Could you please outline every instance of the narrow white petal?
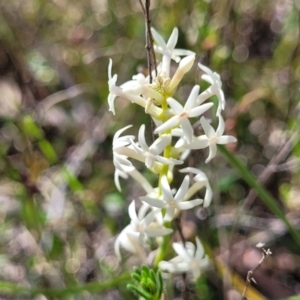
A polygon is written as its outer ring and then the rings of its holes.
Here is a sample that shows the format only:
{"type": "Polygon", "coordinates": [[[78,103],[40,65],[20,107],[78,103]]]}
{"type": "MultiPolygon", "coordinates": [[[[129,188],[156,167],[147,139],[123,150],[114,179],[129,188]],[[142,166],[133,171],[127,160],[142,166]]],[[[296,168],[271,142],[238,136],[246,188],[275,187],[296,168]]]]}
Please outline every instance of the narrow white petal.
{"type": "Polygon", "coordinates": [[[144,197],[140,197],[140,200],[144,202],[153,207],[161,208],[165,208],[166,207],[166,203],[164,201],[157,199],[146,196],[142,196],[144,197]]]}
{"type": "Polygon", "coordinates": [[[163,132],[176,126],[179,124],[179,118],[177,115],[170,118],[170,119],[155,129],[154,133],[157,134],[163,132]]]}
{"type": "Polygon", "coordinates": [[[165,158],[160,156],[157,156],[156,159],[156,161],[160,162],[164,164],[171,165],[175,165],[182,164],[183,162],[182,160],[170,159],[165,158]]]}
{"type": "Polygon", "coordinates": [[[175,208],[173,207],[168,207],[166,210],[166,212],[164,218],[165,221],[168,222],[172,221],[174,217],[175,213],[175,208]]]}
{"type": "Polygon", "coordinates": [[[178,206],[180,210],[187,210],[195,207],[196,206],[197,206],[203,203],[203,200],[201,199],[194,199],[196,200],[192,200],[178,203],[178,206]]]}
{"type": "Polygon", "coordinates": [[[190,267],[186,262],[174,263],[167,262],[165,261],[161,261],[159,264],[159,268],[164,271],[167,271],[171,273],[184,273],[189,271],[190,267]]]}
{"type": "Polygon", "coordinates": [[[190,125],[190,120],[189,122],[188,118],[183,118],[185,119],[180,119],[180,123],[184,133],[185,133],[185,138],[189,144],[190,143],[191,143],[193,136],[194,131],[191,124],[190,125]]]}
{"type": "Polygon", "coordinates": [[[198,107],[192,108],[188,113],[188,117],[190,117],[190,118],[199,116],[205,112],[214,105],[212,104],[214,103],[207,103],[205,104],[204,104],[198,107]]]}
{"type": "Polygon", "coordinates": [[[190,94],[184,107],[185,112],[186,111],[190,111],[193,108],[195,107],[196,101],[199,93],[200,87],[199,85],[195,85],[192,90],[190,94]]]}
{"type": "Polygon", "coordinates": [[[200,261],[203,257],[204,255],[204,249],[202,244],[198,237],[196,237],[196,249],[197,249],[195,254],[195,258],[199,259],[200,261]]]}
{"type": "Polygon", "coordinates": [[[116,95],[115,95],[111,93],[110,93],[108,97],[109,111],[110,111],[115,115],[114,101],[116,97],[116,95]]]}
{"type": "Polygon", "coordinates": [[[188,189],[190,180],[189,177],[189,175],[186,175],[183,180],[183,181],[174,198],[177,202],[183,201],[185,195],[188,189]]]}
{"type": "Polygon", "coordinates": [[[134,199],[128,207],[128,213],[130,217],[131,221],[135,222],[133,223],[137,223],[139,222],[136,212],[135,203],[134,199]]]}
{"type": "Polygon", "coordinates": [[[217,152],[217,146],[214,144],[213,144],[209,146],[209,156],[205,161],[205,163],[208,163],[211,159],[215,157],[217,152]]]}
{"type": "Polygon", "coordinates": [[[170,97],[170,98],[167,99],[167,101],[169,105],[175,113],[175,114],[179,115],[180,114],[184,111],[183,107],[179,102],[174,99],[170,97]]]}
{"type": "Polygon", "coordinates": [[[204,200],[203,207],[208,207],[211,203],[213,195],[213,193],[210,185],[209,182],[206,186],[206,191],[204,200]]]}
{"type": "Polygon", "coordinates": [[[109,81],[112,77],[112,74],[111,76],[112,72],[112,62],[113,64],[111,57],[109,60],[108,71],[108,75],[109,81]]]}
{"type": "Polygon", "coordinates": [[[137,153],[142,156],[145,156],[145,154],[144,150],[143,150],[137,146],[135,142],[131,141],[131,144],[136,152],[137,153]]]}
{"type": "Polygon", "coordinates": [[[155,217],[155,216],[157,213],[157,211],[155,210],[153,210],[147,214],[143,220],[143,222],[146,226],[147,227],[150,223],[154,221],[155,217]]]}
{"type": "Polygon", "coordinates": [[[201,136],[200,136],[193,140],[188,146],[188,148],[193,149],[202,149],[208,147],[209,143],[209,139],[204,135],[203,135],[201,136]]]}
{"type": "Polygon", "coordinates": [[[114,143],[124,131],[133,126],[131,125],[129,125],[127,126],[123,128],[122,128],[115,133],[113,140],[114,143]]]}
{"type": "Polygon", "coordinates": [[[164,49],[166,49],[166,44],[165,42],[159,33],[153,28],[151,28],[151,32],[154,39],[157,44],[164,49]]]}
{"type": "Polygon", "coordinates": [[[216,136],[216,133],[214,129],[208,122],[205,117],[201,117],[200,122],[205,134],[208,138],[212,138],[216,136]]]}
{"type": "Polygon", "coordinates": [[[141,126],[139,130],[138,137],[139,143],[141,147],[144,151],[149,151],[149,148],[145,140],[145,126],[144,124],[142,125],[141,126]]]}
{"type": "Polygon", "coordinates": [[[161,153],[171,141],[171,135],[167,135],[160,138],[159,138],[155,141],[154,142],[150,147],[150,152],[154,154],[155,155],[157,155],[161,153]]]}
{"type": "Polygon", "coordinates": [[[174,250],[178,255],[179,256],[186,262],[190,262],[191,261],[191,257],[188,253],[184,246],[182,244],[178,243],[173,243],[173,245],[172,245],[174,250]]]}
{"type": "Polygon", "coordinates": [[[174,200],[173,199],[173,195],[172,193],[166,176],[162,176],[161,183],[163,195],[163,199],[166,201],[174,200]]]}
{"type": "Polygon", "coordinates": [[[199,68],[202,70],[211,77],[213,76],[213,74],[212,70],[205,66],[199,63],[198,64],[199,68]]]}
{"type": "Polygon", "coordinates": [[[225,124],[222,116],[220,114],[219,117],[219,123],[218,127],[216,131],[216,135],[218,136],[222,136],[225,130],[225,124]]]}
{"type": "Polygon", "coordinates": [[[150,168],[148,169],[152,168],[155,161],[154,157],[152,156],[146,156],[145,160],[145,164],[147,168],[150,168]]]}
{"type": "Polygon", "coordinates": [[[173,50],[173,55],[171,56],[186,56],[195,55],[196,53],[192,51],[183,49],[179,49],[177,48],[173,50]]]}
{"type": "Polygon", "coordinates": [[[176,45],[178,38],[178,29],[175,27],[173,30],[171,35],[168,41],[167,46],[168,50],[171,52],[173,51],[176,45]]]}
{"type": "Polygon", "coordinates": [[[169,228],[160,228],[156,229],[152,228],[147,228],[145,231],[148,237],[159,237],[167,235],[173,232],[173,230],[169,228]]]}
{"type": "Polygon", "coordinates": [[[217,144],[226,144],[230,143],[237,142],[237,139],[235,137],[231,136],[223,135],[225,136],[220,136],[217,140],[217,144]]]}

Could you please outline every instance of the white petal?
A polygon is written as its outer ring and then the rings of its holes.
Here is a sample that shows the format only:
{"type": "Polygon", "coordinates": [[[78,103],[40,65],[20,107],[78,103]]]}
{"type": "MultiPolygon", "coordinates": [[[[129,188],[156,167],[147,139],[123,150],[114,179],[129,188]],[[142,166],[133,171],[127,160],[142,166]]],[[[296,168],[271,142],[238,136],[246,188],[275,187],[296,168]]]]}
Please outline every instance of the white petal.
{"type": "Polygon", "coordinates": [[[184,246],[182,244],[178,243],[173,243],[173,248],[178,255],[179,256],[186,262],[190,262],[191,261],[191,257],[188,253],[184,246]]]}
{"type": "Polygon", "coordinates": [[[181,210],[187,210],[195,207],[196,206],[197,206],[203,203],[203,200],[201,199],[194,199],[196,200],[192,200],[178,203],[178,208],[181,210]]]}
{"type": "Polygon", "coordinates": [[[223,135],[225,136],[220,136],[217,140],[217,144],[226,144],[234,142],[237,142],[237,139],[235,137],[231,136],[223,135]]]}
{"type": "Polygon", "coordinates": [[[108,97],[109,111],[110,111],[115,115],[114,101],[116,97],[116,95],[115,95],[111,93],[110,93],[108,97]]]}
{"type": "Polygon", "coordinates": [[[150,168],[148,169],[152,168],[155,161],[154,157],[152,156],[146,156],[145,160],[145,164],[147,168],[150,168]]]}
{"type": "Polygon", "coordinates": [[[171,273],[184,273],[189,271],[190,267],[187,263],[183,262],[179,263],[172,263],[164,261],[161,261],[159,264],[159,268],[164,271],[167,271],[171,273]]]}
{"type": "Polygon", "coordinates": [[[127,126],[123,128],[122,128],[115,133],[113,140],[114,143],[124,131],[133,126],[131,125],[129,125],[127,126]]]}
{"type": "Polygon", "coordinates": [[[141,147],[144,151],[149,151],[149,148],[145,140],[145,126],[144,124],[140,127],[138,135],[139,143],[141,147]]]}
{"type": "Polygon", "coordinates": [[[162,190],[163,194],[163,198],[166,202],[167,201],[173,200],[173,195],[172,193],[166,176],[162,176],[161,183],[162,190]]]}
{"type": "Polygon", "coordinates": [[[109,81],[112,77],[112,74],[111,76],[112,72],[112,62],[113,64],[111,57],[109,60],[108,71],[108,75],[109,81]]]}
{"type": "Polygon", "coordinates": [[[207,183],[206,187],[206,191],[204,200],[203,207],[208,207],[210,204],[212,200],[213,194],[211,187],[209,183],[207,183]]]}
{"type": "Polygon", "coordinates": [[[167,46],[167,47],[170,51],[171,52],[173,51],[176,45],[178,38],[178,29],[175,27],[173,30],[173,31],[168,41],[167,46]]]}
{"type": "Polygon", "coordinates": [[[173,230],[169,228],[158,228],[160,229],[147,228],[145,231],[148,237],[159,237],[167,235],[173,232],[173,230]]]}
{"type": "Polygon", "coordinates": [[[170,159],[165,158],[160,156],[157,156],[156,159],[156,161],[160,162],[164,164],[171,165],[175,165],[182,164],[183,162],[182,160],[170,159]]]}
{"type": "Polygon", "coordinates": [[[166,48],[166,44],[165,42],[159,33],[153,28],[151,28],[151,32],[154,39],[157,44],[164,49],[166,48]]]}
{"type": "Polygon", "coordinates": [[[175,114],[179,115],[180,114],[184,111],[183,107],[179,102],[174,99],[170,97],[170,98],[167,99],[167,101],[169,105],[175,113],[175,114]]]}
{"type": "Polygon", "coordinates": [[[225,124],[222,116],[220,114],[219,116],[219,123],[218,127],[216,131],[216,135],[218,136],[222,136],[224,132],[225,128],[225,124]]]}
{"type": "Polygon", "coordinates": [[[197,249],[195,254],[195,258],[198,258],[200,260],[203,258],[204,254],[204,250],[203,246],[198,237],[196,237],[196,249],[197,249]]]}
{"type": "Polygon", "coordinates": [[[182,201],[183,201],[185,195],[188,189],[189,185],[189,180],[190,182],[189,175],[186,175],[183,180],[183,181],[174,198],[177,202],[182,201]]]}
{"type": "Polygon", "coordinates": [[[147,227],[150,223],[154,221],[155,217],[155,216],[157,213],[157,211],[155,210],[153,210],[147,214],[143,220],[143,222],[146,226],[147,227]]]}
{"type": "Polygon", "coordinates": [[[189,120],[187,119],[189,118],[183,118],[185,119],[180,119],[180,123],[184,133],[185,133],[185,138],[189,144],[192,141],[193,137],[194,129],[193,131],[192,125],[191,125],[189,120]]]}
{"type": "Polygon", "coordinates": [[[150,147],[150,152],[156,155],[160,154],[166,147],[171,141],[171,135],[166,135],[161,138],[158,138],[150,147]]]}
{"type": "Polygon", "coordinates": [[[209,146],[209,156],[205,161],[205,163],[208,163],[211,159],[215,157],[217,152],[217,146],[214,144],[213,144],[209,146]]]}
{"type": "Polygon", "coordinates": [[[128,209],[128,213],[130,217],[131,221],[133,221],[135,223],[139,223],[138,217],[137,217],[135,205],[135,201],[133,200],[129,206],[128,209]]]}
{"type": "Polygon", "coordinates": [[[163,132],[176,126],[179,124],[179,118],[177,115],[170,118],[170,119],[155,129],[154,133],[157,134],[163,132]]]}
{"type": "Polygon", "coordinates": [[[201,135],[203,136],[200,136],[193,140],[188,146],[188,148],[193,149],[202,149],[208,147],[209,143],[209,140],[206,135],[201,135]]]}
{"type": "Polygon", "coordinates": [[[216,133],[214,129],[208,122],[205,117],[201,117],[200,122],[205,134],[208,138],[212,138],[216,136],[216,133]]]}
{"type": "Polygon", "coordinates": [[[166,207],[166,203],[164,201],[157,199],[146,196],[142,196],[144,197],[140,197],[141,201],[142,201],[153,207],[161,208],[165,208],[166,207]]]}
{"type": "Polygon", "coordinates": [[[135,144],[132,140],[131,143],[131,144],[136,152],[137,153],[142,156],[145,156],[145,154],[144,150],[143,150],[136,145],[136,142],[135,144]]]}
{"type": "Polygon", "coordinates": [[[205,104],[204,104],[198,107],[196,107],[192,109],[188,112],[188,117],[194,117],[199,116],[205,112],[214,105],[212,104],[214,103],[207,103],[205,104]]]}
{"type": "Polygon", "coordinates": [[[192,90],[190,94],[184,107],[185,112],[186,111],[189,111],[196,106],[195,105],[199,92],[200,88],[200,86],[199,85],[195,85],[192,90]]]}
{"type": "Polygon", "coordinates": [[[173,207],[168,207],[167,206],[166,211],[164,218],[165,221],[168,222],[172,221],[174,217],[175,213],[175,208],[173,207]]]}

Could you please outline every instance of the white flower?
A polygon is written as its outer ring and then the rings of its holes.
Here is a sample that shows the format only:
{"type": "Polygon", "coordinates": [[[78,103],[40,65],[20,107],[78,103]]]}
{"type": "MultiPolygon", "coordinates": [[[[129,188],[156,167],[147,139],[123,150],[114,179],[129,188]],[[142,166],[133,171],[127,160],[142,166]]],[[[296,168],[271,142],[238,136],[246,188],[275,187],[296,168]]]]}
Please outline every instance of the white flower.
{"type": "MultiPolygon", "coordinates": [[[[145,88],[140,84],[141,80],[139,75],[139,80],[131,80],[121,85],[121,87],[116,86],[117,76],[116,74],[112,76],[112,61],[110,58],[108,69],[108,79],[109,77],[108,83],[110,92],[108,97],[109,111],[112,111],[113,114],[115,114],[114,101],[117,96],[123,97],[126,99],[143,107],[146,107],[147,103],[146,99],[140,96],[144,91],[146,95],[147,94],[153,95],[159,98],[161,95],[149,87],[145,86],[145,88]]],[[[159,117],[162,111],[161,107],[151,106],[148,111],[148,113],[155,117],[159,117]]]]}
{"type": "Polygon", "coordinates": [[[166,135],[159,138],[149,147],[148,146],[145,140],[145,125],[143,124],[140,128],[138,137],[141,148],[137,146],[133,141],[132,144],[137,153],[145,157],[145,164],[148,168],[152,168],[153,165],[155,161],[162,162],[160,163],[167,164],[182,164],[183,162],[178,160],[165,158],[159,155],[166,147],[171,141],[171,135],[166,135]]]}
{"type": "Polygon", "coordinates": [[[213,195],[212,190],[207,177],[204,172],[198,169],[190,167],[182,169],[181,168],[180,172],[185,173],[193,173],[197,175],[194,178],[195,183],[191,186],[187,192],[186,197],[186,199],[188,199],[199,190],[203,187],[205,186],[206,188],[205,196],[204,198],[203,207],[207,207],[210,205],[212,198],[213,195]]]}
{"type": "Polygon", "coordinates": [[[217,96],[219,102],[217,110],[217,116],[219,116],[222,110],[226,109],[225,108],[225,103],[226,105],[224,94],[222,88],[222,83],[220,79],[220,75],[216,72],[212,72],[209,68],[199,63],[198,65],[200,69],[202,69],[206,74],[202,75],[201,78],[207,82],[211,84],[211,86],[202,94],[198,97],[197,103],[199,104],[206,100],[208,98],[213,95],[217,96]]]}
{"type": "Polygon", "coordinates": [[[149,206],[143,205],[140,209],[138,214],[136,213],[135,202],[136,201],[132,201],[128,208],[128,213],[132,222],[126,227],[125,227],[116,240],[114,248],[116,254],[119,259],[121,258],[120,251],[120,246],[130,252],[143,256],[143,251],[141,247],[145,242],[147,238],[152,237],[160,237],[171,233],[172,229],[153,224],[151,223],[155,222],[156,215],[160,211],[154,210],[150,211],[146,216],[149,206]]]}
{"type": "MultiPolygon", "coordinates": [[[[131,127],[133,125],[129,125],[117,131],[114,136],[113,141],[113,161],[116,169],[126,173],[134,169],[132,163],[128,160],[127,156],[118,153],[117,150],[130,144],[131,142],[135,137],[132,135],[120,137],[121,134],[127,129],[131,127]]],[[[115,175],[115,182],[118,187],[118,185],[116,182],[116,175],[117,177],[120,175],[123,177],[125,177],[121,175],[123,173],[118,173],[116,174],[115,175]]]]}
{"type": "Polygon", "coordinates": [[[200,149],[204,148],[208,146],[209,148],[209,156],[206,160],[205,162],[208,163],[211,159],[215,157],[217,152],[217,144],[225,144],[238,141],[235,137],[226,135],[223,136],[224,130],[225,130],[225,126],[224,121],[221,115],[219,115],[219,123],[218,127],[216,131],[214,129],[208,122],[204,117],[201,117],[200,122],[205,134],[195,138],[190,144],[188,147],[191,149],[200,149]]]}
{"type": "Polygon", "coordinates": [[[162,208],[166,209],[166,212],[164,218],[165,221],[171,221],[174,217],[177,210],[185,210],[190,209],[200,204],[204,201],[201,199],[192,200],[188,201],[184,201],[184,197],[188,189],[189,185],[189,176],[187,175],[184,179],[182,183],[175,196],[174,197],[171,190],[166,176],[162,176],[161,183],[163,196],[162,199],[154,198],[148,196],[140,197],[141,201],[146,203],[153,207],[162,208]]]}
{"type": "Polygon", "coordinates": [[[200,88],[197,84],[192,90],[186,103],[184,107],[178,102],[172,98],[168,98],[167,101],[169,105],[172,109],[174,111],[175,115],[168,120],[159,127],[155,129],[154,133],[160,133],[177,126],[179,123],[183,130],[186,139],[189,144],[192,140],[193,136],[193,128],[188,118],[196,117],[202,114],[210,108],[214,103],[209,103],[205,104],[195,107],[196,102],[198,94],[200,88]]]}
{"type": "Polygon", "coordinates": [[[163,271],[167,271],[171,273],[183,273],[190,272],[194,281],[200,276],[202,269],[206,267],[209,263],[208,257],[204,254],[204,250],[202,245],[200,241],[197,236],[196,241],[196,249],[194,244],[190,242],[185,242],[185,246],[180,243],[173,243],[173,247],[178,256],[174,258],[168,262],[162,260],[159,264],[159,268],[163,271]]]}
{"type": "Polygon", "coordinates": [[[114,74],[112,77],[112,61],[113,60],[109,59],[108,74],[108,80],[109,90],[110,92],[108,97],[109,111],[113,111],[112,112],[115,116],[114,101],[117,95],[116,92],[117,86],[116,88],[117,74],[114,74]]]}
{"type": "Polygon", "coordinates": [[[179,49],[175,49],[176,44],[178,39],[178,29],[174,28],[172,33],[167,43],[167,45],[159,33],[153,28],[151,28],[151,30],[153,37],[155,41],[158,45],[154,45],[154,50],[157,52],[161,53],[163,55],[162,59],[161,74],[162,75],[166,77],[169,77],[170,69],[170,65],[171,59],[175,60],[177,62],[181,61],[179,56],[182,56],[195,55],[195,53],[189,50],[179,49]]]}

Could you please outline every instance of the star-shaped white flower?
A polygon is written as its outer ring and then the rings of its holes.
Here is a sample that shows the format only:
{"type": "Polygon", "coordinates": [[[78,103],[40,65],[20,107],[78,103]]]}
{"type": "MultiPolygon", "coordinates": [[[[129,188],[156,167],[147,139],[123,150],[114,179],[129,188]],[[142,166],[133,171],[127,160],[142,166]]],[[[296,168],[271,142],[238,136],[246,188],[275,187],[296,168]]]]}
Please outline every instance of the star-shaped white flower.
{"type": "Polygon", "coordinates": [[[197,175],[194,178],[195,183],[190,187],[186,195],[186,199],[190,198],[190,197],[205,186],[206,188],[205,196],[204,198],[203,207],[207,207],[210,205],[212,198],[213,195],[211,187],[209,183],[209,181],[205,173],[198,169],[190,167],[182,169],[181,168],[180,172],[185,173],[192,173],[197,175]]]}
{"type": "Polygon", "coordinates": [[[169,165],[172,164],[182,164],[183,162],[179,160],[173,159],[168,159],[163,157],[159,155],[166,147],[171,141],[171,135],[165,135],[161,137],[159,137],[149,148],[148,146],[145,139],[145,125],[143,124],[140,128],[138,136],[140,147],[139,147],[133,142],[132,141],[132,145],[138,154],[145,157],[145,164],[148,168],[152,168],[153,165],[155,161],[161,162],[161,163],[169,165]]]}
{"type": "Polygon", "coordinates": [[[128,160],[127,156],[118,153],[116,149],[121,148],[131,144],[131,142],[135,137],[132,135],[120,137],[121,134],[126,130],[131,127],[133,125],[129,125],[117,131],[114,136],[113,141],[113,161],[116,169],[126,173],[134,169],[132,163],[128,160]]]}
{"type": "Polygon", "coordinates": [[[217,144],[226,144],[238,141],[235,137],[226,135],[223,136],[223,135],[225,128],[225,124],[223,119],[221,115],[219,115],[219,123],[218,127],[216,131],[214,129],[204,117],[201,117],[200,122],[205,134],[195,138],[190,144],[189,147],[191,149],[200,149],[204,148],[208,146],[209,148],[209,156],[206,160],[205,162],[208,163],[211,159],[215,157],[217,152],[217,144]]]}
{"type": "Polygon", "coordinates": [[[200,69],[204,71],[207,74],[202,75],[201,78],[207,82],[211,84],[211,85],[203,94],[198,97],[197,103],[201,103],[204,101],[209,97],[213,95],[216,95],[219,101],[217,111],[217,116],[221,115],[221,111],[225,109],[225,104],[226,104],[223,90],[222,89],[222,84],[219,73],[213,72],[207,67],[199,63],[198,65],[200,69]]]}
{"type": "Polygon", "coordinates": [[[191,273],[192,277],[194,281],[200,276],[201,272],[209,263],[209,258],[204,254],[204,249],[198,237],[196,239],[196,249],[194,244],[190,242],[186,242],[185,246],[181,243],[173,243],[173,247],[178,256],[174,258],[168,262],[162,260],[159,264],[159,268],[163,271],[167,271],[171,273],[191,273]]]}
{"type": "Polygon", "coordinates": [[[204,201],[201,199],[197,199],[188,201],[184,201],[184,197],[188,189],[189,185],[189,176],[187,175],[184,179],[182,183],[175,196],[174,197],[171,190],[166,176],[162,176],[161,183],[163,196],[162,199],[158,198],[154,198],[147,196],[140,197],[141,201],[146,203],[153,207],[161,208],[166,209],[166,212],[164,218],[165,221],[171,221],[174,217],[177,210],[185,210],[190,209],[200,204],[204,201]]]}
{"type": "Polygon", "coordinates": [[[145,243],[146,239],[150,237],[160,237],[171,233],[172,229],[161,226],[156,223],[156,215],[160,211],[155,210],[150,211],[146,216],[149,206],[142,205],[137,215],[135,205],[135,201],[132,201],[128,208],[128,213],[132,222],[126,227],[125,227],[116,240],[114,248],[116,254],[119,259],[121,258],[120,247],[121,247],[130,252],[135,253],[142,256],[144,252],[141,246],[145,243]]]}
{"type": "Polygon", "coordinates": [[[158,32],[153,28],[151,28],[151,30],[153,37],[155,41],[158,45],[154,45],[154,50],[159,53],[163,55],[162,59],[161,74],[162,75],[166,77],[169,77],[170,73],[170,65],[171,59],[175,60],[177,62],[181,61],[179,56],[182,56],[195,55],[195,53],[189,50],[179,49],[175,49],[176,43],[177,45],[178,35],[178,29],[174,28],[172,33],[167,43],[167,45],[164,40],[158,32]]]}
{"type": "Polygon", "coordinates": [[[172,98],[168,98],[167,101],[169,105],[174,112],[175,115],[168,120],[157,128],[153,133],[160,133],[177,126],[180,124],[185,135],[185,137],[188,143],[192,142],[193,134],[193,128],[188,118],[196,117],[199,116],[209,109],[214,103],[208,103],[195,107],[197,98],[200,88],[197,84],[192,90],[186,103],[184,107],[177,101],[172,98]]]}

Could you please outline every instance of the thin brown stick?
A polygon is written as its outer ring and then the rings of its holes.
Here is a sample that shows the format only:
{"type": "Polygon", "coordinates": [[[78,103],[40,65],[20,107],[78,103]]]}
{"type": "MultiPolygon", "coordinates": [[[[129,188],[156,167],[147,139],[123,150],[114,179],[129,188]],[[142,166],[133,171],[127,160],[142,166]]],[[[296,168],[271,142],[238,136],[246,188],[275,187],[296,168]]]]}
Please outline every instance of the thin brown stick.
{"type": "Polygon", "coordinates": [[[142,0],[139,0],[145,19],[146,43],[145,47],[147,52],[147,58],[148,68],[150,83],[154,82],[153,81],[152,73],[153,69],[155,72],[155,76],[157,76],[157,69],[155,53],[153,45],[153,37],[151,31],[150,7],[151,1],[149,0],[145,0],[145,6],[142,2],[142,0]]]}
{"type": "Polygon", "coordinates": [[[252,280],[255,284],[256,282],[253,276],[255,271],[261,266],[264,261],[266,257],[272,254],[270,250],[271,249],[266,250],[263,248],[263,244],[258,244],[257,247],[260,248],[260,249],[262,253],[262,257],[261,259],[255,267],[249,271],[248,271],[246,280],[246,284],[242,295],[242,300],[247,300],[246,294],[249,286],[251,283],[252,280]]]}

